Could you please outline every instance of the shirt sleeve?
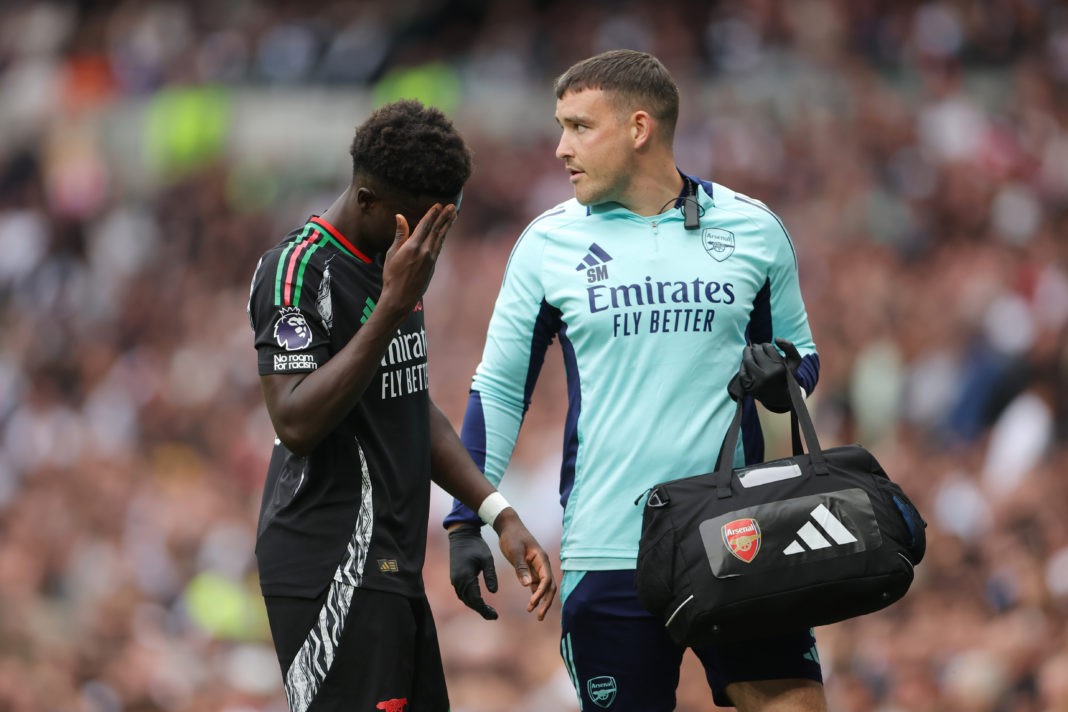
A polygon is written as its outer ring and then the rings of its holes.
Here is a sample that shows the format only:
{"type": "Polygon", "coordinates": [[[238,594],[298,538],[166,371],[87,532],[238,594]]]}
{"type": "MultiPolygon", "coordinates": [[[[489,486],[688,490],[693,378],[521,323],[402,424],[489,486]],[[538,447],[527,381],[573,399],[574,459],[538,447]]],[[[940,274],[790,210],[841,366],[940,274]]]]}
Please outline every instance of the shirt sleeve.
{"type": "Polygon", "coordinates": [[[766,341],[771,341],[775,338],[784,338],[793,343],[802,357],[802,362],[796,373],[799,383],[809,395],[817,385],[819,374],[819,358],[808,321],[806,308],[801,293],[796,252],[789,234],[779,218],[768,210],[766,218],[768,224],[765,234],[769,236],[768,245],[771,256],[767,276],[769,291],[771,322],[771,335],[766,341]]]}
{"type": "Polygon", "coordinates": [[[253,278],[248,309],[249,318],[253,330],[259,375],[311,372],[323,364],[330,358],[330,335],[322,313],[329,307],[321,302],[330,299],[328,283],[321,266],[307,253],[315,244],[297,243],[286,248],[269,252],[260,260],[253,278]]]}
{"type": "MultiPolygon", "coordinates": [[[[474,461],[495,486],[500,482],[508,465],[548,347],[560,328],[559,311],[547,304],[541,277],[541,267],[544,239],[529,227],[519,239],[507,264],[503,281],[488,328],[483,356],[474,376],[460,437],[474,461]]],[[[445,519],[445,526],[461,522],[480,524],[477,514],[455,500],[453,510],[445,519]]]]}
{"type": "Polygon", "coordinates": [[[765,282],[756,297],[748,331],[749,343],[773,343],[774,338],[784,338],[793,343],[802,357],[802,362],[796,372],[798,383],[810,395],[817,384],[820,367],[819,357],[813,339],[801,293],[798,272],[798,261],[793,243],[781,219],[761,202],[736,193],[736,199],[750,206],[749,216],[756,222],[760,234],[764,236],[766,261],[765,282]]]}

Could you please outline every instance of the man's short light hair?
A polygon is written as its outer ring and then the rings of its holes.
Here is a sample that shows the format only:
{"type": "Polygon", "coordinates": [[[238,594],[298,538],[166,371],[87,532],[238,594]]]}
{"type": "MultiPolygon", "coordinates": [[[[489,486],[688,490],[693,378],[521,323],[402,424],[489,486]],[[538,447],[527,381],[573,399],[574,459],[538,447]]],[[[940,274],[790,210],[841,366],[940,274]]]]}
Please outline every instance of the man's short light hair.
{"type": "Polygon", "coordinates": [[[555,81],[555,93],[558,100],[568,93],[592,89],[600,90],[614,95],[613,99],[623,112],[645,110],[665,127],[665,136],[669,141],[673,136],[679,113],[679,92],[676,83],[664,65],[655,57],[647,53],[631,50],[622,49],[607,51],[574,64],[555,81]]]}

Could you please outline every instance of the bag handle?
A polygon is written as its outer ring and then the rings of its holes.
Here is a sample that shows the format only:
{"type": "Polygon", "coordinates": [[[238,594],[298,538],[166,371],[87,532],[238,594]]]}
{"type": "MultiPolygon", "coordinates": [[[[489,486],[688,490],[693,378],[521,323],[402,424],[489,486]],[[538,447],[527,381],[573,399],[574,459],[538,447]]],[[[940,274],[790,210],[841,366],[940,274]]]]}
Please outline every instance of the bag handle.
{"type": "MultiPolygon", "coordinates": [[[[807,444],[813,471],[816,475],[828,475],[829,471],[809,412],[794,374],[787,367],[786,377],[791,403],[791,423],[793,451],[795,456],[805,454],[800,436],[802,433],[807,444]]],[[[731,497],[730,481],[733,475],[733,458],[740,432],[744,401],[744,397],[738,401],[734,417],[725,435],[717,461],[716,468],[717,495],[719,499],[731,497]]]]}

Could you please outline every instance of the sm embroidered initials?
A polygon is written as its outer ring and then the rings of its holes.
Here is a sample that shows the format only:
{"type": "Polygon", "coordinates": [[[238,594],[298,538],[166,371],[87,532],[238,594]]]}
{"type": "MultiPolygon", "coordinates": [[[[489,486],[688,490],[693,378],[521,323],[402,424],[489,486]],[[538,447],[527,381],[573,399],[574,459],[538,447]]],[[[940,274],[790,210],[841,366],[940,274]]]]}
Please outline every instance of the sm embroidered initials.
{"type": "Polygon", "coordinates": [[[587,276],[587,282],[592,283],[602,281],[608,278],[608,272],[607,263],[613,259],[606,251],[595,243],[591,243],[587,252],[583,259],[576,267],[576,271],[585,271],[587,276]]]}

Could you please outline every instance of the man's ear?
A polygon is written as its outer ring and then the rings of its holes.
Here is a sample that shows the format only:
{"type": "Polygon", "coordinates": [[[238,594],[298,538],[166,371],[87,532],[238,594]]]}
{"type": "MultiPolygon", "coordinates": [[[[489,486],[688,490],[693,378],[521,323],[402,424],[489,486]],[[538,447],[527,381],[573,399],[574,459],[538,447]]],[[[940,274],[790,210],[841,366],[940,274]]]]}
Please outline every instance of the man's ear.
{"type": "Polygon", "coordinates": [[[650,114],[644,111],[635,111],[630,118],[630,129],[635,148],[639,149],[649,143],[651,139],[653,129],[654,121],[650,114]]]}
{"type": "Polygon", "coordinates": [[[366,187],[359,187],[355,193],[355,199],[360,211],[365,213],[370,211],[379,200],[374,190],[366,187]]]}

